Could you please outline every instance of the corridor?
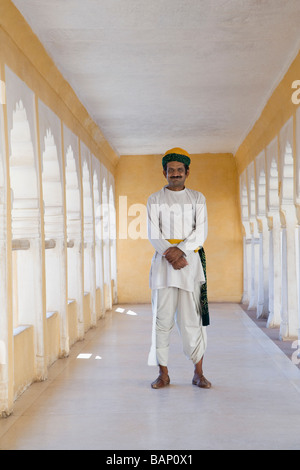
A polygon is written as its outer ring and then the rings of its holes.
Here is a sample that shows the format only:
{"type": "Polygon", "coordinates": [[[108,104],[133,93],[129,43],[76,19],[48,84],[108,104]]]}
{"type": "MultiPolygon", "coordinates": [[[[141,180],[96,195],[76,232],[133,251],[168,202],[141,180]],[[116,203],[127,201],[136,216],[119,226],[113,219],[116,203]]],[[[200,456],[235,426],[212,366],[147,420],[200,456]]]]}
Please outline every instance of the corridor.
{"type": "Polygon", "coordinates": [[[151,332],[151,310],[149,305],[117,305],[87,333],[84,340],[78,342],[72,347],[68,358],[57,361],[50,367],[48,381],[33,384],[15,403],[13,416],[0,420],[0,450],[25,450],[83,449],[127,450],[260,449],[300,449],[299,427],[300,413],[300,371],[274,343],[259,329],[238,304],[215,304],[210,305],[211,324],[208,328],[209,343],[204,366],[205,373],[214,386],[211,390],[203,390],[191,385],[192,366],[183,355],[177,329],[173,331],[169,366],[171,381],[170,387],[162,390],[152,390],[150,384],[157,374],[157,369],[146,366],[151,332]]]}

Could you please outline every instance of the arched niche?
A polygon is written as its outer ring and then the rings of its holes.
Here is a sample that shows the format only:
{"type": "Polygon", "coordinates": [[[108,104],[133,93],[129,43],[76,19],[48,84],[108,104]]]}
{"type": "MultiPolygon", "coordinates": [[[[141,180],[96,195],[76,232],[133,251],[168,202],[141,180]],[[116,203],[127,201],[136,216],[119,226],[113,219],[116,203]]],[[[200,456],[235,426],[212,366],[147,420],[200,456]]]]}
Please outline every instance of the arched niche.
{"type": "MultiPolygon", "coordinates": [[[[7,102],[8,120],[10,181],[12,198],[11,222],[12,226],[13,248],[12,270],[13,278],[13,310],[14,326],[25,325],[33,326],[34,344],[33,348],[28,345],[32,358],[27,361],[34,360],[36,377],[28,377],[29,382],[35,379],[42,380],[47,376],[47,360],[45,352],[45,325],[44,318],[46,313],[44,309],[43,265],[42,261],[43,257],[41,235],[41,211],[40,188],[41,182],[39,178],[37,150],[37,137],[34,123],[36,119],[33,92],[22,85],[19,97],[13,94],[13,90],[7,90],[7,102]]],[[[25,384],[16,385],[16,396],[19,392],[18,387],[25,384]]],[[[24,358],[15,358],[18,362],[24,358]]]]}
{"type": "Polygon", "coordinates": [[[298,224],[295,205],[294,176],[294,151],[293,144],[294,140],[293,127],[293,116],[287,122],[281,130],[279,138],[280,146],[280,205],[281,227],[281,266],[282,270],[281,285],[281,313],[280,336],[283,339],[299,336],[299,316],[298,312],[299,308],[298,304],[299,288],[297,284],[297,273],[299,262],[299,257],[295,249],[296,243],[296,228],[298,224]]]}
{"type": "Polygon", "coordinates": [[[269,170],[269,181],[268,208],[269,212],[278,212],[279,210],[279,204],[278,183],[278,169],[277,162],[275,158],[272,158],[270,163],[269,170]]]}
{"type": "Polygon", "coordinates": [[[37,168],[36,161],[29,123],[27,119],[27,114],[21,99],[16,104],[13,114],[12,128],[10,132],[10,147],[11,151],[10,158],[10,180],[12,192],[12,230],[13,238],[40,237],[40,229],[39,198],[37,168]]]}
{"type": "Polygon", "coordinates": [[[98,318],[102,317],[105,313],[104,292],[104,281],[103,258],[103,246],[102,221],[101,194],[100,183],[101,179],[100,170],[100,163],[95,156],[92,156],[93,170],[93,198],[94,204],[95,226],[95,264],[96,286],[96,309],[98,318]]]}
{"type": "Polygon", "coordinates": [[[240,176],[239,187],[240,185],[240,195],[241,217],[242,222],[244,231],[243,232],[243,288],[242,303],[247,306],[249,303],[251,287],[251,236],[249,216],[249,201],[248,192],[247,169],[240,176]]]}
{"type": "Polygon", "coordinates": [[[269,314],[269,231],[267,215],[267,190],[266,167],[266,158],[265,149],[255,158],[256,182],[256,216],[258,228],[259,258],[258,256],[258,289],[257,312],[257,318],[262,317],[267,318],[269,314]]]}
{"type": "Polygon", "coordinates": [[[103,258],[104,280],[104,289],[105,309],[111,309],[112,305],[111,277],[110,247],[110,224],[109,197],[107,181],[104,175],[102,178],[102,198],[101,211],[102,225],[103,247],[103,258]]]}
{"type": "Polygon", "coordinates": [[[259,237],[258,226],[256,216],[256,198],[255,175],[255,171],[254,162],[251,162],[247,168],[247,177],[249,196],[249,218],[251,237],[249,259],[250,282],[249,303],[248,308],[250,309],[257,310],[258,293],[259,277],[259,264],[260,250],[259,237]]]}
{"type": "Polygon", "coordinates": [[[242,220],[244,221],[248,221],[249,217],[248,198],[248,194],[246,184],[244,183],[241,190],[241,202],[242,220]]]}
{"type": "Polygon", "coordinates": [[[46,303],[47,331],[50,335],[54,324],[56,329],[59,322],[60,336],[60,342],[55,342],[56,349],[52,348],[53,353],[48,355],[48,363],[50,364],[58,357],[64,357],[69,355],[69,341],[67,307],[67,277],[66,272],[67,268],[66,257],[65,235],[66,231],[65,224],[65,212],[64,175],[62,147],[61,121],[53,111],[40,100],[38,100],[39,133],[40,139],[43,199],[44,211],[45,261],[46,303]]]}
{"type": "Polygon", "coordinates": [[[63,357],[68,355],[69,351],[67,324],[66,299],[66,274],[64,236],[64,218],[62,177],[57,145],[52,131],[49,127],[43,136],[41,149],[42,153],[42,172],[44,215],[45,251],[45,272],[46,294],[47,328],[51,318],[58,314],[58,320],[60,327],[60,335],[59,350],[53,352],[48,358],[48,366],[59,356],[63,357]]]}
{"type": "Polygon", "coordinates": [[[262,168],[258,176],[258,189],[257,208],[257,212],[258,216],[266,216],[266,177],[265,172],[262,168]]]}
{"type": "Polygon", "coordinates": [[[13,402],[13,391],[10,385],[13,379],[12,375],[13,367],[13,338],[11,333],[12,329],[12,316],[8,306],[11,304],[11,291],[8,286],[8,281],[10,274],[8,267],[7,259],[10,254],[7,248],[7,217],[6,202],[7,182],[5,177],[6,171],[6,153],[4,131],[3,106],[0,103],[0,261],[0,352],[0,418],[9,416],[12,410],[13,402]]]}
{"type": "Polygon", "coordinates": [[[67,232],[67,236],[69,241],[75,240],[80,241],[81,237],[81,217],[80,194],[78,172],[73,149],[70,144],[66,151],[65,160],[66,158],[66,190],[67,232]]]}
{"type": "MultiPolygon", "coordinates": [[[[117,304],[117,269],[116,248],[116,240],[117,236],[116,231],[116,210],[115,206],[114,185],[111,181],[109,189],[109,225],[110,247],[110,267],[112,286],[112,302],[117,304]]],[[[112,180],[112,176],[110,174],[111,178],[112,180]]]]}
{"type": "Polygon", "coordinates": [[[5,175],[6,163],[4,131],[4,126],[3,113],[2,106],[0,106],[0,241],[6,241],[6,178],[3,176],[5,175]]]}
{"type": "MultiPolygon", "coordinates": [[[[22,100],[18,100],[13,113],[12,124],[12,128],[10,132],[10,146],[11,152],[9,161],[10,165],[10,180],[12,195],[12,209],[11,218],[12,222],[13,252],[13,296],[14,326],[21,324],[28,323],[28,313],[35,311],[35,295],[36,283],[34,277],[35,269],[29,272],[28,266],[33,266],[33,259],[34,255],[32,249],[33,239],[40,239],[40,217],[38,191],[38,181],[36,164],[30,128],[26,112],[22,100]]],[[[34,324],[33,317],[30,323],[34,324]]]]}
{"type": "Polygon", "coordinates": [[[95,325],[97,320],[96,311],[96,296],[95,251],[94,213],[93,200],[93,187],[91,167],[91,155],[89,150],[86,145],[81,142],[81,154],[82,176],[83,206],[83,228],[84,250],[84,281],[85,303],[85,329],[89,328],[91,325],[95,325]]]}
{"type": "Polygon", "coordinates": [[[72,345],[76,340],[84,337],[85,328],[84,315],[84,284],[83,261],[83,244],[81,224],[82,224],[80,177],[78,151],[78,139],[64,126],[65,164],[65,177],[66,185],[65,189],[66,197],[67,254],[67,273],[68,285],[69,319],[70,341],[72,345]]]}
{"type": "Polygon", "coordinates": [[[278,159],[278,141],[276,137],[266,148],[267,166],[267,208],[268,222],[270,231],[269,244],[269,314],[267,322],[267,326],[273,328],[279,328],[281,321],[281,278],[282,274],[281,263],[281,229],[279,209],[279,182],[278,159]]]}
{"type": "Polygon", "coordinates": [[[43,189],[44,211],[44,220],[45,238],[50,239],[63,238],[64,234],[63,211],[63,195],[62,178],[58,155],[58,150],[51,129],[47,129],[47,130],[43,140],[42,155],[42,175],[43,189]]]}
{"type": "Polygon", "coordinates": [[[282,155],[283,159],[282,168],[282,190],[281,203],[282,205],[289,204],[289,205],[294,203],[294,166],[293,151],[292,146],[290,142],[286,142],[286,144],[282,155]]]}
{"type": "Polygon", "coordinates": [[[91,246],[94,242],[93,219],[93,204],[91,190],[90,172],[89,170],[88,163],[84,160],[82,167],[83,194],[83,199],[84,229],[84,290],[89,293],[91,290],[92,278],[91,280],[92,273],[91,260],[91,246]]]}
{"type": "Polygon", "coordinates": [[[299,206],[300,204],[300,107],[298,107],[296,111],[296,139],[297,143],[296,150],[296,176],[295,180],[296,190],[296,202],[299,206]]]}
{"type": "Polygon", "coordinates": [[[281,209],[285,206],[290,206],[294,204],[294,172],[293,131],[293,118],[290,118],[281,129],[279,137],[279,143],[280,151],[279,160],[280,164],[279,181],[279,189],[280,203],[281,209]]]}
{"type": "Polygon", "coordinates": [[[267,185],[266,178],[266,157],[264,149],[255,159],[256,179],[257,184],[256,187],[257,209],[256,207],[257,217],[266,217],[267,213],[267,197],[266,199],[267,194],[266,185],[267,185]]]}
{"type": "Polygon", "coordinates": [[[85,160],[83,163],[82,175],[83,181],[83,193],[84,215],[84,241],[87,243],[93,243],[94,239],[93,220],[93,204],[91,188],[91,181],[90,170],[87,162],[85,160]]]}
{"type": "Polygon", "coordinates": [[[250,199],[250,217],[254,218],[256,214],[256,196],[255,185],[255,181],[253,176],[251,176],[250,181],[249,189],[250,199]]]}
{"type": "MultiPolygon", "coordinates": [[[[6,243],[6,199],[7,183],[5,175],[6,173],[6,159],[5,146],[4,129],[4,125],[3,112],[2,105],[0,105],[0,242],[6,243]]],[[[2,254],[1,259],[4,258],[2,254]]]]}

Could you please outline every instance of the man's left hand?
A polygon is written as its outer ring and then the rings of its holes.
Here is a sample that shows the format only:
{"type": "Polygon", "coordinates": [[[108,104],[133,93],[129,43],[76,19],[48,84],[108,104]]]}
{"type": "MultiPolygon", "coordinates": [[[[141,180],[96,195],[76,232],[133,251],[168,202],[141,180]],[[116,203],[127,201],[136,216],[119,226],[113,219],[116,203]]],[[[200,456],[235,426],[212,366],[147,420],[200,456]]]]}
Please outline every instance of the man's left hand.
{"type": "Polygon", "coordinates": [[[172,264],[173,263],[177,261],[178,259],[184,255],[183,251],[181,250],[177,247],[169,247],[164,253],[164,255],[168,262],[172,264]]]}

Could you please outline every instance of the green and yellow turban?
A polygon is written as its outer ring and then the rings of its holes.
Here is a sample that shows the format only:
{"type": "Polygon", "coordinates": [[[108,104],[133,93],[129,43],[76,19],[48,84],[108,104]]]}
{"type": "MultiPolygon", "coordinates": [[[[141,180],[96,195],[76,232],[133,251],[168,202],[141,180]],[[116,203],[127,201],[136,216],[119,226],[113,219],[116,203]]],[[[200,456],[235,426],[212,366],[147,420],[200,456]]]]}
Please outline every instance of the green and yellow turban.
{"type": "Polygon", "coordinates": [[[162,160],[162,164],[163,168],[168,162],[175,161],[177,161],[187,165],[188,167],[190,164],[190,157],[187,151],[184,150],[180,148],[172,148],[166,152],[162,160]]]}

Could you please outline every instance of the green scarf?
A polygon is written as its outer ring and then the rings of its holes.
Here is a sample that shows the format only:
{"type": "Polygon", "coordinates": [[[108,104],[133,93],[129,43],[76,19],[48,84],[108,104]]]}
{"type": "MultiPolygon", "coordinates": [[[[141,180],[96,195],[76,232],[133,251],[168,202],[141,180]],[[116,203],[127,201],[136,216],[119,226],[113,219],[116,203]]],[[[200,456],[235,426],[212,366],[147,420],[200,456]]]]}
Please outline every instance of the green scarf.
{"type": "Polygon", "coordinates": [[[207,290],[207,286],[206,265],[206,258],[204,248],[203,250],[203,246],[199,251],[199,254],[203,269],[205,278],[205,283],[201,285],[200,303],[201,307],[202,323],[203,326],[207,326],[210,324],[209,311],[208,305],[207,290]]]}

